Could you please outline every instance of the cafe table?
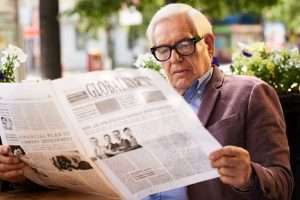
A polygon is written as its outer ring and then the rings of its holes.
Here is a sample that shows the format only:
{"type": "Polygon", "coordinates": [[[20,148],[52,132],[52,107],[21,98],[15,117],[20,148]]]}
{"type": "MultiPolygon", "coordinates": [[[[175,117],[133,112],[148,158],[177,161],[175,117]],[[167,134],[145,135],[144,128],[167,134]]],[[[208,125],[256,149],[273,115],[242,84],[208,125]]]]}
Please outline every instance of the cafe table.
{"type": "Polygon", "coordinates": [[[111,200],[111,199],[97,195],[82,193],[66,190],[41,190],[37,191],[19,190],[15,190],[13,191],[0,193],[0,200],[111,200]]]}

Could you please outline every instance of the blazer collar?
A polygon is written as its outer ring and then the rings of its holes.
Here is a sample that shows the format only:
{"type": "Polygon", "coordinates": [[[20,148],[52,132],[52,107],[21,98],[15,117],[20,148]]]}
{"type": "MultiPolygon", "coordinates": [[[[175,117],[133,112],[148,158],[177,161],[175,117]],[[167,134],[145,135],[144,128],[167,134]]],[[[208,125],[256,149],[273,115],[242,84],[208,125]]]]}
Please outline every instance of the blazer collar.
{"type": "Polygon", "coordinates": [[[207,85],[205,91],[198,114],[197,114],[199,118],[203,125],[204,126],[206,127],[207,123],[212,112],[215,104],[220,92],[220,89],[223,83],[224,78],[224,74],[223,73],[218,67],[214,66],[213,67],[213,73],[211,79],[207,85]]]}

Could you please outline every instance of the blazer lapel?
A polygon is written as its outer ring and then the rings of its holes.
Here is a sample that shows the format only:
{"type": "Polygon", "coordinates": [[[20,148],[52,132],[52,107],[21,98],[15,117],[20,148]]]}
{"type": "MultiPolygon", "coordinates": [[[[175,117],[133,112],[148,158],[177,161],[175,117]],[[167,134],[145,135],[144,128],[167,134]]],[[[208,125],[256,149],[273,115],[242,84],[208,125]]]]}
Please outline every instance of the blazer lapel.
{"type": "Polygon", "coordinates": [[[224,77],[223,73],[218,67],[214,67],[214,69],[212,77],[207,86],[205,90],[205,93],[202,100],[200,108],[198,112],[198,117],[202,123],[205,128],[212,112],[216,101],[219,95],[220,91],[219,89],[222,85],[224,77]]]}

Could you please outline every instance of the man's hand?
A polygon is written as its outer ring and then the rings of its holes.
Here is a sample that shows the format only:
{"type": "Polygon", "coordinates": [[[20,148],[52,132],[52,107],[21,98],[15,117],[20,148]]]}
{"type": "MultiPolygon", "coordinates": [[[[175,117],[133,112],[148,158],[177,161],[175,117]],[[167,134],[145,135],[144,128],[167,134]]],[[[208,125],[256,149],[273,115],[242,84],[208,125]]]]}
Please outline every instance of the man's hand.
{"type": "Polygon", "coordinates": [[[220,175],[220,179],[223,183],[228,184],[238,189],[242,190],[249,187],[251,185],[251,181],[252,168],[250,162],[250,156],[248,152],[244,149],[239,147],[231,146],[226,146],[211,153],[209,157],[211,161],[211,165],[213,168],[217,168],[220,175]]]}
{"type": "Polygon", "coordinates": [[[10,181],[8,182],[14,183],[23,181],[26,179],[24,175],[24,169],[25,163],[21,161],[18,157],[11,155],[9,155],[10,149],[9,147],[0,145],[0,179],[3,180],[10,181]]]}

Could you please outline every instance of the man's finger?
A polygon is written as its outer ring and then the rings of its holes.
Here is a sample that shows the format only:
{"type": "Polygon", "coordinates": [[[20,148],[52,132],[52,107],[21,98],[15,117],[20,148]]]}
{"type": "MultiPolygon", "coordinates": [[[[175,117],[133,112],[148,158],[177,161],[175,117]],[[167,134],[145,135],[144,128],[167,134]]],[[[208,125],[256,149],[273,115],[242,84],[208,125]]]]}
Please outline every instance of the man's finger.
{"type": "Polygon", "coordinates": [[[224,156],[216,160],[212,160],[211,163],[211,165],[213,168],[228,167],[234,168],[238,166],[240,162],[236,157],[232,157],[224,156]]]}
{"type": "Polygon", "coordinates": [[[218,172],[221,176],[225,176],[236,177],[237,175],[235,168],[223,167],[222,168],[218,168],[218,172]]]}
{"type": "Polygon", "coordinates": [[[4,146],[0,145],[0,155],[8,155],[10,151],[10,148],[8,146],[4,146]]]}
{"type": "Polygon", "coordinates": [[[4,173],[4,172],[8,171],[21,170],[25,167],[25,163],[23,162],[16,164],[5,164],[1,163],[0,166],[0,172],[4,173]]]}
{"type": "Polygon", "coordinates": [[[231,185],[235,185],[236,183],[236,178],[231,176],[220,176],[220,179],[223,183],[231,185]]]}
{"type": "Polygon", "coordinates": [[[0,179],[8,181],[14,183],[24,181],[26,179],[24,175],[24,170],[15,170],[13,171],[8,171],[4,173],[0,173],[0,179]]]}
{"type": "Polygon", "coordinates": [[[19,177],[17,176],[23,175],[24,171],[23,169],[18,169],[20,170],[5,171],[7,172],[0,173],[2,177],[8,178],[19,177]]]}
{"type": "Polygon", "coordinates": [[[17,164],[21,162],[21,161],[18,157],[14,156],[4,156],[0,154],[0,164],[17,164]]]}
{"type": "Polygon", "coordinates": [[[216,160],[223,156],[237,156],[245,151],[245,150],[239,147],[231,146],[226,146],[222,148],[213,152],[210,154],[209,159],[214,160],[216,160]]]}

